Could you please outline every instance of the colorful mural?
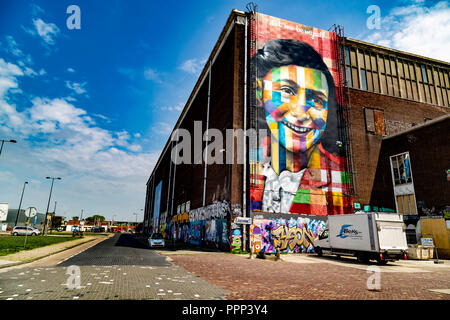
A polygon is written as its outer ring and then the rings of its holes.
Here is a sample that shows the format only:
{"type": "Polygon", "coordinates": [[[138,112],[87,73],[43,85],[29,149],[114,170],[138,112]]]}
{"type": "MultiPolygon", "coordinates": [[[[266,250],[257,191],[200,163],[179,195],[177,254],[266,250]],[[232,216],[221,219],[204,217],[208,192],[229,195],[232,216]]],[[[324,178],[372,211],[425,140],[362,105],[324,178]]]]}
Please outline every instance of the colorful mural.
{"type": "Polygon", "coordinates": [[[202,241],[202,233],[203,221],[194,221],[190,223],[190,244],[195,245],[201,245],[202,241]]]}
{"type": "Polygon", "coordinates": [[[252,26],[257,50],[252,53],[252,67],[255,84],[255,98],[252,126],[260,134],[257,146],[250,153],[250,211],[257,212],[287,213],[319,215],[352,213],[351,179],[345,155],[346,151],[345,123],[338,98],[341,75],[337,67],[337,34],[257,13],[252,26]]]}
{"type": "Polygon", "coordinates": [[[279,248],[280,252],[291,253],[301,253],[305,252],[309,253],[314,252],[314,241],[325,228],[325,222],[321,220],[312,219],[300,217],[296,219],[292,218],[288,219],[281,218],[277,219],[255,219],[254,224],[250,226],[250,238],[252,251],[256,253],[260,252],[267,253],[276,253],[276,249],[279,248]]]}
{"type": "Polygon", "coordinates": [[[227,234],[227,219],[212,219],[214,220],[206,221],[205,224],[205,241],[211,243],[217,243],[217,244],[221,243],[226,244],[228,243],[227,234]]]}
{"type": "Polygon", "coordinates": [[[155,190],[154,202],[153,207],[153,230],[157,230],[159,223],[160,209],[161,201],[162,181],[160,181],[157,186],[155,190]]]}
{"type": "Polygon", "coordinates": [[[234,229],[233,231],[232,229],[231,242],[231,252],[234,253],[239,253],[241,252],[242,240],[242,233],[240,229],[234,229]]]}

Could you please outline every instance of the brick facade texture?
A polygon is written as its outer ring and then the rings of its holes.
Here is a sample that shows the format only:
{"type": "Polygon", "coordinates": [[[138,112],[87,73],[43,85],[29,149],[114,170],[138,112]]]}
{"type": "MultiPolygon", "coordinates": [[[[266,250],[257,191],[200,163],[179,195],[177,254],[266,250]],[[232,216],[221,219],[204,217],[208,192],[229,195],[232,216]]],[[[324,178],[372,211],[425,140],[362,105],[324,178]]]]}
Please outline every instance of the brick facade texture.
{"type": "Polygon", "coordinates": [[[371,108],[383,110],[384,114],[386,133],[388,135],[396,133],[412,127],[412,126],[425,122],[425,118],[432,119],[443,115],[450,112],[449,108],[422,103],[400,98],[353,89],[349,89],[351,121],[352,141],[353,168],[355,185],[355,196],[354,201],[363,204],[370,204],[371,195],[377,167],[382,139],[381,135],[372,134],[367,132],[365,123],[364,112],[364,108],[371,108]]]}

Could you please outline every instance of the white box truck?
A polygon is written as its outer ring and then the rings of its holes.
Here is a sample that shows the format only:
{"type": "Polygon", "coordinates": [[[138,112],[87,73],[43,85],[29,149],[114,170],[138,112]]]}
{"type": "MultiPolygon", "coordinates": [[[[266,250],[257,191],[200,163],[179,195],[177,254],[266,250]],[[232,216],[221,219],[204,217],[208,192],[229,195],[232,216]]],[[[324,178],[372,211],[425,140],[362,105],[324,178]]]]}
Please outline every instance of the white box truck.
{"type": "Polygon", "coordinates": [[[394,213],[374,213],[360,213],[340,215],[328,216],[327,226],[314,243],[315,250],[320,257],[323,254],[334,254],[338,256],[355,256],[361,262],[367,262],[370,260],[375,260],[380,264],[384,264],[390,261],[401,259],[406,259],[407,244],[406,235],[406,229],[401,215],[394,213]]]}

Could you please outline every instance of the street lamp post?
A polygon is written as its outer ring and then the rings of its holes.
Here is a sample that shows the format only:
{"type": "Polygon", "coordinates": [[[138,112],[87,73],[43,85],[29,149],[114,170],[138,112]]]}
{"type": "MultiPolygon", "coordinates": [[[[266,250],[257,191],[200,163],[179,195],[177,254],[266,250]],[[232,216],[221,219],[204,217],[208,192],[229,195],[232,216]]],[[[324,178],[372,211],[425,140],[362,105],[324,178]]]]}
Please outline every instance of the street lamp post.
{"type": "Polygon", "coordinates": [[[24,184],[22,192],[20,201],[18,211],[16,216],[15,225],[16,227],[18,222],[18,217],[20,213],[21,206],[23,197],[26,184],[28,184],[28,182],[24,182],[24,184]]]}
{"type": "Polygon", "coordinates": [[[62,179],[59,177],[46,177],[46,179],[51,179],[52,181],[49,197],[46,212],[44,225],[45,235],[47,235],[48,228],[48,224],[47,220],[49,207],[51,198],[52,191],[53,185],[55,179],[60,180],[62,179]]]}
{"type": "Polygon", "coordinates": [[[2,140],[4,139],[0,140],[1,141],[0,152],[0,156],[3,148],[4,143],[7,142],[13,143],[17,143],[17,141],[15,140],[2,140]]]}

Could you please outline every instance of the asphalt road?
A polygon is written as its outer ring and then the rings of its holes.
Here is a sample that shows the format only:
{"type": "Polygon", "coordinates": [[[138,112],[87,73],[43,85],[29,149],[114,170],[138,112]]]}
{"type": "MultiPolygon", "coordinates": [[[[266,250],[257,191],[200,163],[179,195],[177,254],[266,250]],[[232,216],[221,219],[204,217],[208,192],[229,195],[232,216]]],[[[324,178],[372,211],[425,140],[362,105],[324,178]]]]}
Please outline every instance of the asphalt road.
{"type": "Polygon", "coordinates": [[[125,266],[129,265],[162,267],[171,265],[164,257],[151,250],[144,244],[135,239],[135,238],[132,234],[117,234],[113,237],[104,241],[69,259],[59,264],[59,266],[66,267],[71,265],[84,266],[109,266],[120,265],[125,266]]]}

